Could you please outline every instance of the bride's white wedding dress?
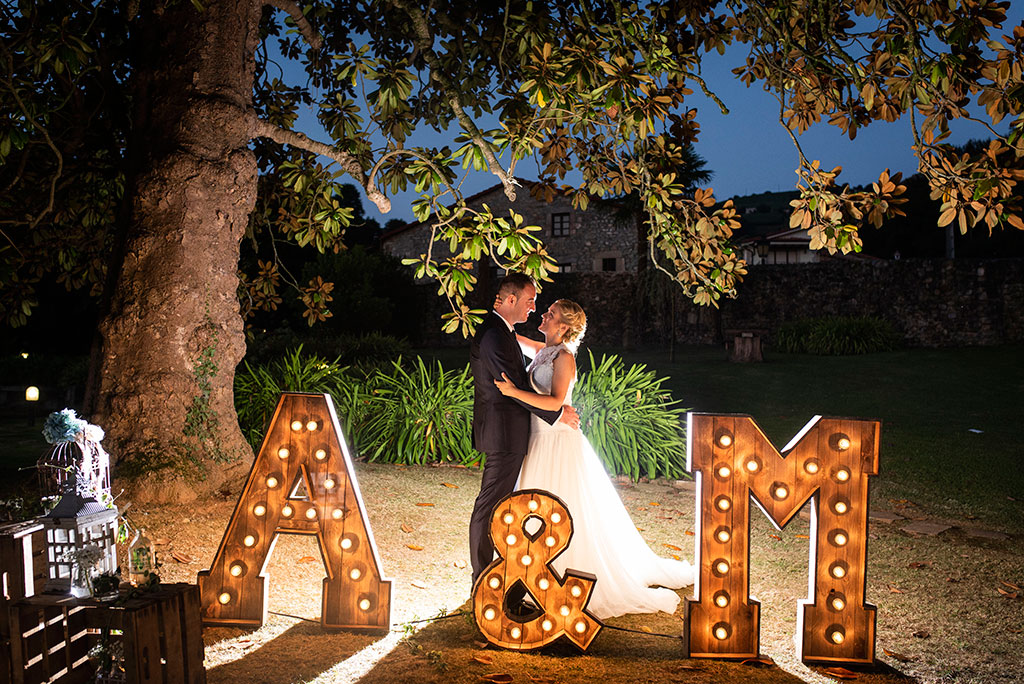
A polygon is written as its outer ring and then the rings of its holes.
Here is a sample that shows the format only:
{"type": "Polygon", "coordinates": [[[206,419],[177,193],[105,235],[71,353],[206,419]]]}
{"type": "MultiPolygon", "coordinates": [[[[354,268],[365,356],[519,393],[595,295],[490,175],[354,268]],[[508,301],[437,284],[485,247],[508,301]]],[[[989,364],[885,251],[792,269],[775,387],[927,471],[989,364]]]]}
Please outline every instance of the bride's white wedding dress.
{"type": "MultiPolygon", "coordinates": [[[[582,432],[559,422],[552,426],[533,415],[528,451],[522,467],[517,488],[546,490],[558,496],[566,505],[572,518],[574,531],[568,548],[551,563],[561,575],[569,568],[594,574],[598,579],[587,609],[601,619],[630,613],[675,612],[680,597],[672,590],[693,584],[694,574],[691,563],[658,557],[641,537],[613,486],[599,458],[582,432]]],[[[555,357],[565,347],[557,345],[541,349],[527,369],[534,389],[539,394],[550,394],[555,357]]],[[[566,403],[570,403],[576,380],[574,377],[567,392],[566,403]]]]}

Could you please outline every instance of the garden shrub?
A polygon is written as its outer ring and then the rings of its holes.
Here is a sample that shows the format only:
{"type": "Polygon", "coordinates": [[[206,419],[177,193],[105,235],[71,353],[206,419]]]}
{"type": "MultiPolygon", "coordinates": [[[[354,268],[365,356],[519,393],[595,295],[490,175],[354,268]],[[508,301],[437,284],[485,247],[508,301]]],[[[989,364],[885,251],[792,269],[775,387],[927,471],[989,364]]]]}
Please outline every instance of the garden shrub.
{"type": "Polygon", "coordinates": [[[634,481],[643,476],[650,478],[661,476],[676,480],[686,472],[686,446],[683,419],[685,411],[662,385],[666,378],[657,378],[655,372],[646,370],[646,366],[634,364],[627,371],[621,358],[616,355],[602,355],[600,362],[596,364],[593,355],[589,352],[590,370],[581,374],[574,393],[574,404],[582,417],[582,429],[610,473],[627,475],[634,481]]]}
{"type": "MultiPolygon", "coordinates": [[[[236,374],[235,392],[237,413],[246,438],[257,449],[282,391],[325,392],[332,395],[347,439],[359,457],[380,463],[417,464],[448,461],[466,465],[482,463],[485,458],[471,447],[473,390],[469,364],[457,370],[445,370],[439,362],[427,363],[420,357],[404,362],[402,358],[363,374],[298,348],[273,363],[249,365],[236,374]]],[[[685,412],[662,386],[664,380],[641,364],[626,368],[619,356],[603,356],[598,364],[590,354],[590,371],[581,373],[573,401],[584,420],[583,430],[611,474],[626,474],[632,479],[663,476],[676,479],[685,473],[686,447],[682,419],[685,412]]]]}
{"type": "Polygon", "coordinates": [[[782,351],[793,353],[807,353],[819,355],[841,355],[862,354],[893,350],[899,347],[901,342],[899,335],[888,321],[873,317],[824,317],[794,320],[783,324],[776,333],[774,339],[776,346],[782,351]]]}

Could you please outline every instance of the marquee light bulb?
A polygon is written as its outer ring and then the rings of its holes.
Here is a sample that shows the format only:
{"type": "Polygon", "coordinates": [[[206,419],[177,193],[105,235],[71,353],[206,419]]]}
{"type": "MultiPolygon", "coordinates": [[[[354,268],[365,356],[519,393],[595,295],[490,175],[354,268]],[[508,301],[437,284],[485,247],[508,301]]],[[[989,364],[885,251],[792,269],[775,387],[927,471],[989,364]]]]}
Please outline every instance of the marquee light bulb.
{"type": "Polygon", "coordinates": [[[775,493],[776,498],[783,499],[787,498],[789,492],[786,487],[781,486],[776,488],[775,493]]]}
{"type": "Polygon", "coordinates": [[[289,449],[285,447],[281,447],[277,452],[280,459],[286,459],[289,457],[290,453],[289,449]]]}
{"type": "Polygon", "coordinates": [[[726,448],[732,445],[733,441],[732,436],[728,434],[721,434],[718,439],[718,443],[721,447],[726,448]]]}
{"type": "Polygon", "coordinates": [[[541,624],[542,630],[546,632],[552,630],[553,624],[549,619],[544,619],[541,624]]]}
{"type": "Polygon", "coordinates": [[[352,540],[347,537],[341,539],[340,545],[343,550],[349,550],[352,546],[352,540]]]}
{"type": "Polygon", "coordinates": [[[727,607],[729,603],[729,599],[728,595],[724,593],[720,593],[715,597],[714,601],[717,606],[721,608],[727,607]]]}
{"type": "Polygon", "coordinates": [[[846,545],[848,540],[845,534],[837,533],[834,537],[834,541],[837,546],[842,546],[846,545]]]}
{"type": "Polygon", "coordinates": [[[837,565],[832,568],[832,573],[833,577],[837,578],[843,578],[846,573],[845,569],[841,566],[837,565]]]}
{"type": "Polygon", "coordinates": [[[517,537],[511,534],[506,537],[505,541],[508,546],[512,546],[516,545],[517,541],[517,537]]]}
{"type": "Polygon", "coordinates": [[[729,466],[723,465],[718,470],[718,475],[722,478],[728,478],[731,474],[731,470],[729,466]]]}
{"type": "Polygon", "coordinates": [[[266,479],[266,483],[267,487],[272,489],[277,487],[278,481],[276,477],[271,476],[266,479]]]}
{"type": "Polygon", "coordinates": [[[838,630],[831,632],[830,636],[832,641],[836,644],[842,644],[844,641],[844,635],[839,631],[838,630]]]}
{"type": "Polygon", "coordinates": [[[752,459],[746,462],[746,468],[749,472],[753,473],[758,471],[760,467],[759,463],[755,460],[752,459]]]}
{"type": "Polygon", "coordinates": [[[582,594],[582,590],[579,585],[574,584],[570,590],[570,594],[574,597],[579,598],[582,594]]]}
{"type": "Polygon", "coordinates": [[[501,582],[500,578],[496,576],[492,576],[488,581],[489,586],[493,589],[497,589],[501,586],[501,582]]]}
{"type": "Polygon", "coordinates": [[[359,568],[354,568],[350,571],[349,575],[352,580],[359,580],[362,574],[359,568]]]}
{"type": "Polygon", "coordinates": [[[585,632],[587,628],[587,626],[585,622],[581,620],[576,622],[575,627],[576,632],[581,634],[585,632]]]}
{"type": "Polygon", "coordinates": [[[728,510],[731,506],[731,500],[724,496],[717,499],[716,506],[719,510],[724,511],[728,510]]]}
{"type": "Polygon", "coordinates": [[[254,506],[253,512],[255,516],[260,517],[264,516],[266,512],[266,507],[261,504],[254,506]]]}
{"type": "Polygon", "coordinates": [[[223,605],[230,603],[231,599],[231,595],[227,592],[222,592],[218,598],[219,602],[223,605]]]}
{"type": "Polygon", "coordinates": [[[540,578],[538,581],[538,588],[543,591],[548,590],[550,586],[550,582],[545,578],[540,578]]]}
{"type": "Polygon", "coordinates": [[[845,607],[845,603],[842,598],[837,596],[833,598],[831,603],[834,610],[838,611],[842,611],[845,607]]]}
{"type": "Polygon", "coordinates": [[[719,541],[723,543],[728,542],[731,536],[729,531],[725,529],[717,531],[716,536],[719,541]]]}
{"type": "Polygon", "coordinates": [[[503,517],[503,521],[507,524],[512,524],[514,521],[514,516],[510,513],[506,513],[503,517]]]}
{"type": "Polygon", "coordinates": [[[528,509],[532,512],[534,512],[538,510],[539,506],[538,502],[535,500],[530,500],[527,505],[528,509]]]}
{"type": "Polygon", "coordinates": [[[728,636],[728,630],[724,627],[717,627],[714,632],[717,639],[721,640],[725,640],[728,636]]]}
{"type": "Polygon", "coordinates": [[[311,431],[316,431],[318,427],[318,423],[315,421],[309,421],[306,425],[307,430],[313,432],[311,431]]]}
{"type": "Polygon", "coordinates": [[[837,471],[836,474],[836,479],[841,482],[845,482],[849,480],[850,476],[850,471],[844,468],[837,471]]]}
{"type": "Polygon", "coordinates": [[[726,561],[722,561],[717,564],[716,568],[720,574],[724,574],[728,573],[729,569],[729,565],[726,561]]]}
{"type": "Polygon", "coordinates": [[[251,547],[255,545],[256,540],[253,535],[246,535],[243,540],[243,544],[247,547],[251,547]]]}
{"type": "Polygon", "coordinates": [[[343,515],[343,511],[339,508],[335,508],[332,512],[332,518],[336,520],[341,519],[343,515]]]}
{"type": "Polygon", "coordinates": [[[305,516],[311,520],[316,518],[317,514],[315,507],[312,507],[306,510],[305,516]]]}
{"type": "Polygon", "coordinates": [[[814,461],[807,461],[804,467],[806,472],[810,474],[816,474],[820,468],[818,463],[814,461]]]}
{"type": "Polygon", "coordinates": [[[570,613],[570,609],[569,606],[565,605],[563,605],[559,608],[559,612],[563,617],[567,617],[570,613]]]}
{"type": "Polygon", "coordinates": [[[510,630],[510,636],[514,639],[519,639],[522,633],[520,627],[512,627],[510,630]]]}
{"type": "Polygon", "coordinates": [[[294,510],[290,505],[287,505],[282,508],[281,512],[284,517],[289,517],[293,514],[294,510]]]}
{"type": "Polygon", "coordinates": [[[552,536],[548,536],[545,540],[545,545],[548,547],[552,547],[555,545],[556,541],[554,537],[552,536]]]}
{"type": "Polygon", "coordinates": [[[494,608],[485,609],[483,614],[485,619],[489,620],[493,620],[496,614],[494,608]]]}
{"type": "Polygon", "coordinates": [[[229,572],[232,576],[237,577],[242,575],[243,569],[241,565],[237,563],[230,565],[229,572]]]}
{"type": "Polygon", "coordinates": [[[550,518],[552,523],[556,525],[560,523],[562,519],[560,513],[556,512],[555,512],[551,514],[550,518]]]}
{"type": "Polygon", "coordinates": [[[369,610],[371,606],[371,602],[365,598],[359,601],[359,608],[365,612],[369,610]]]}
{"type": "Polygon", "coordinates": [[[302,422],[298,420],[292,421],[290,426],[292,430],[297,432],[301,430],[303,426],[302,422]]]}
{"type": "Polygon", "coordinates": [[[526,566],[528,566],[532,563],[532,559],[530,555],[526,554],[524,554],[521,558],[521,563],[526,566]]]}
{"type": "Polygon", "coordinates": [[[847,504],[842,501],[837,501],[834,506],[834,511],[838,514],[843,514],[847,512],[848,508],[847,504]]]}
{"type": "Polygon", "coordinates": [[[851,444],[850,440],[845,437],[838,439],[837,446],[840,451],[844,451],[850,448],[851,444]]]}
{"type": "Polygon", "coordinates": [[[327,455],[326,450],[322,449],[316,450],[314,455],[317,460],[324,460],[327,455]]]}
{"type": "Polygon", "coordinates": [[[324,482],[324,487],[327,489],[332,489],[334,488],[336,483],[333,479],[329,478],[327,478],[324,482]]]}

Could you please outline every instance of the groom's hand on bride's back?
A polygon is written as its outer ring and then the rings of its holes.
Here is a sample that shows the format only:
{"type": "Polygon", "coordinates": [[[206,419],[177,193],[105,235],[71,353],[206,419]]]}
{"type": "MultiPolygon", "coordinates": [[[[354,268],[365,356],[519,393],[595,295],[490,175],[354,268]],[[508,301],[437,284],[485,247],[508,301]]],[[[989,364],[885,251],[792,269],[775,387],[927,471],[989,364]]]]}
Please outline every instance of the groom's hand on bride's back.
{"type": "Polygon", "coordinates": [[[564,423],[575,429],[579,429],[580,423],[579,415],[573,406],[567,405],[563,405],[561,414],[558,421],[564,423]]]}

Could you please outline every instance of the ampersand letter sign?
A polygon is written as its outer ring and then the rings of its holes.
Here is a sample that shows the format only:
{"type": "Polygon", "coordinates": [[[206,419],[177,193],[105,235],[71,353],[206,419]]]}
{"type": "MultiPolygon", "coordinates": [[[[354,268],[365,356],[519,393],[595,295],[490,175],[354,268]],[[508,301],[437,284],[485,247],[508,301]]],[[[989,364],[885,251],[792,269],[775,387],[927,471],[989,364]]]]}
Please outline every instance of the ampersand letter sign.
{"type": "Polygon", "coordinates": [[[568,546],[573,531],[571,518],[565,504],[552,494],[539,490],[523,490],[506,497],[495,506],[489,533],[499,556],[479,577],[473,591],[475,617],[478,627],[490,642],[507,649],[528,650],[544,646],[564,635],[582,650],[587,648],[602,626],[600,621],[585,610],[596,580],[593,575],[568,569],[563,579],[548,565],[568,546]],[[528,621],[518,621],[507,612],[505,602],[506,593],[517,584],[521,584],[543,613],[528,621]]]}
{"type": "Polygon", "coordinates": [[[880,425],[879,421],[814,417],[780,454],[749,415],[688,414],[688,468],[696,479],[697,579],[694,598],[685,600],[690,657],[719,658],[755,658],[759,651],[759,602],[749,597],[750,516],[749,503],[752,498],[779,530],[811,499],[809,598],[798,601],[798,654],[804,662],[871,663],[874,659],[876,608],[865,602],[868,501],[868,477],[877,474],[880,425]]]}
{"type": "Polygon", "coordinates": [[[390,627],[390,581],[382,577],[380,560],[332,400],[328,394],[283,393],[267,433],[210,569],[198,573],[204,624],[260,626],[266,618],[266,578],[264,572],[278,534],[289,533],[316,536],[327,575],[323,581],[321,619],[322,627],[385,631],[390,627]]]}

